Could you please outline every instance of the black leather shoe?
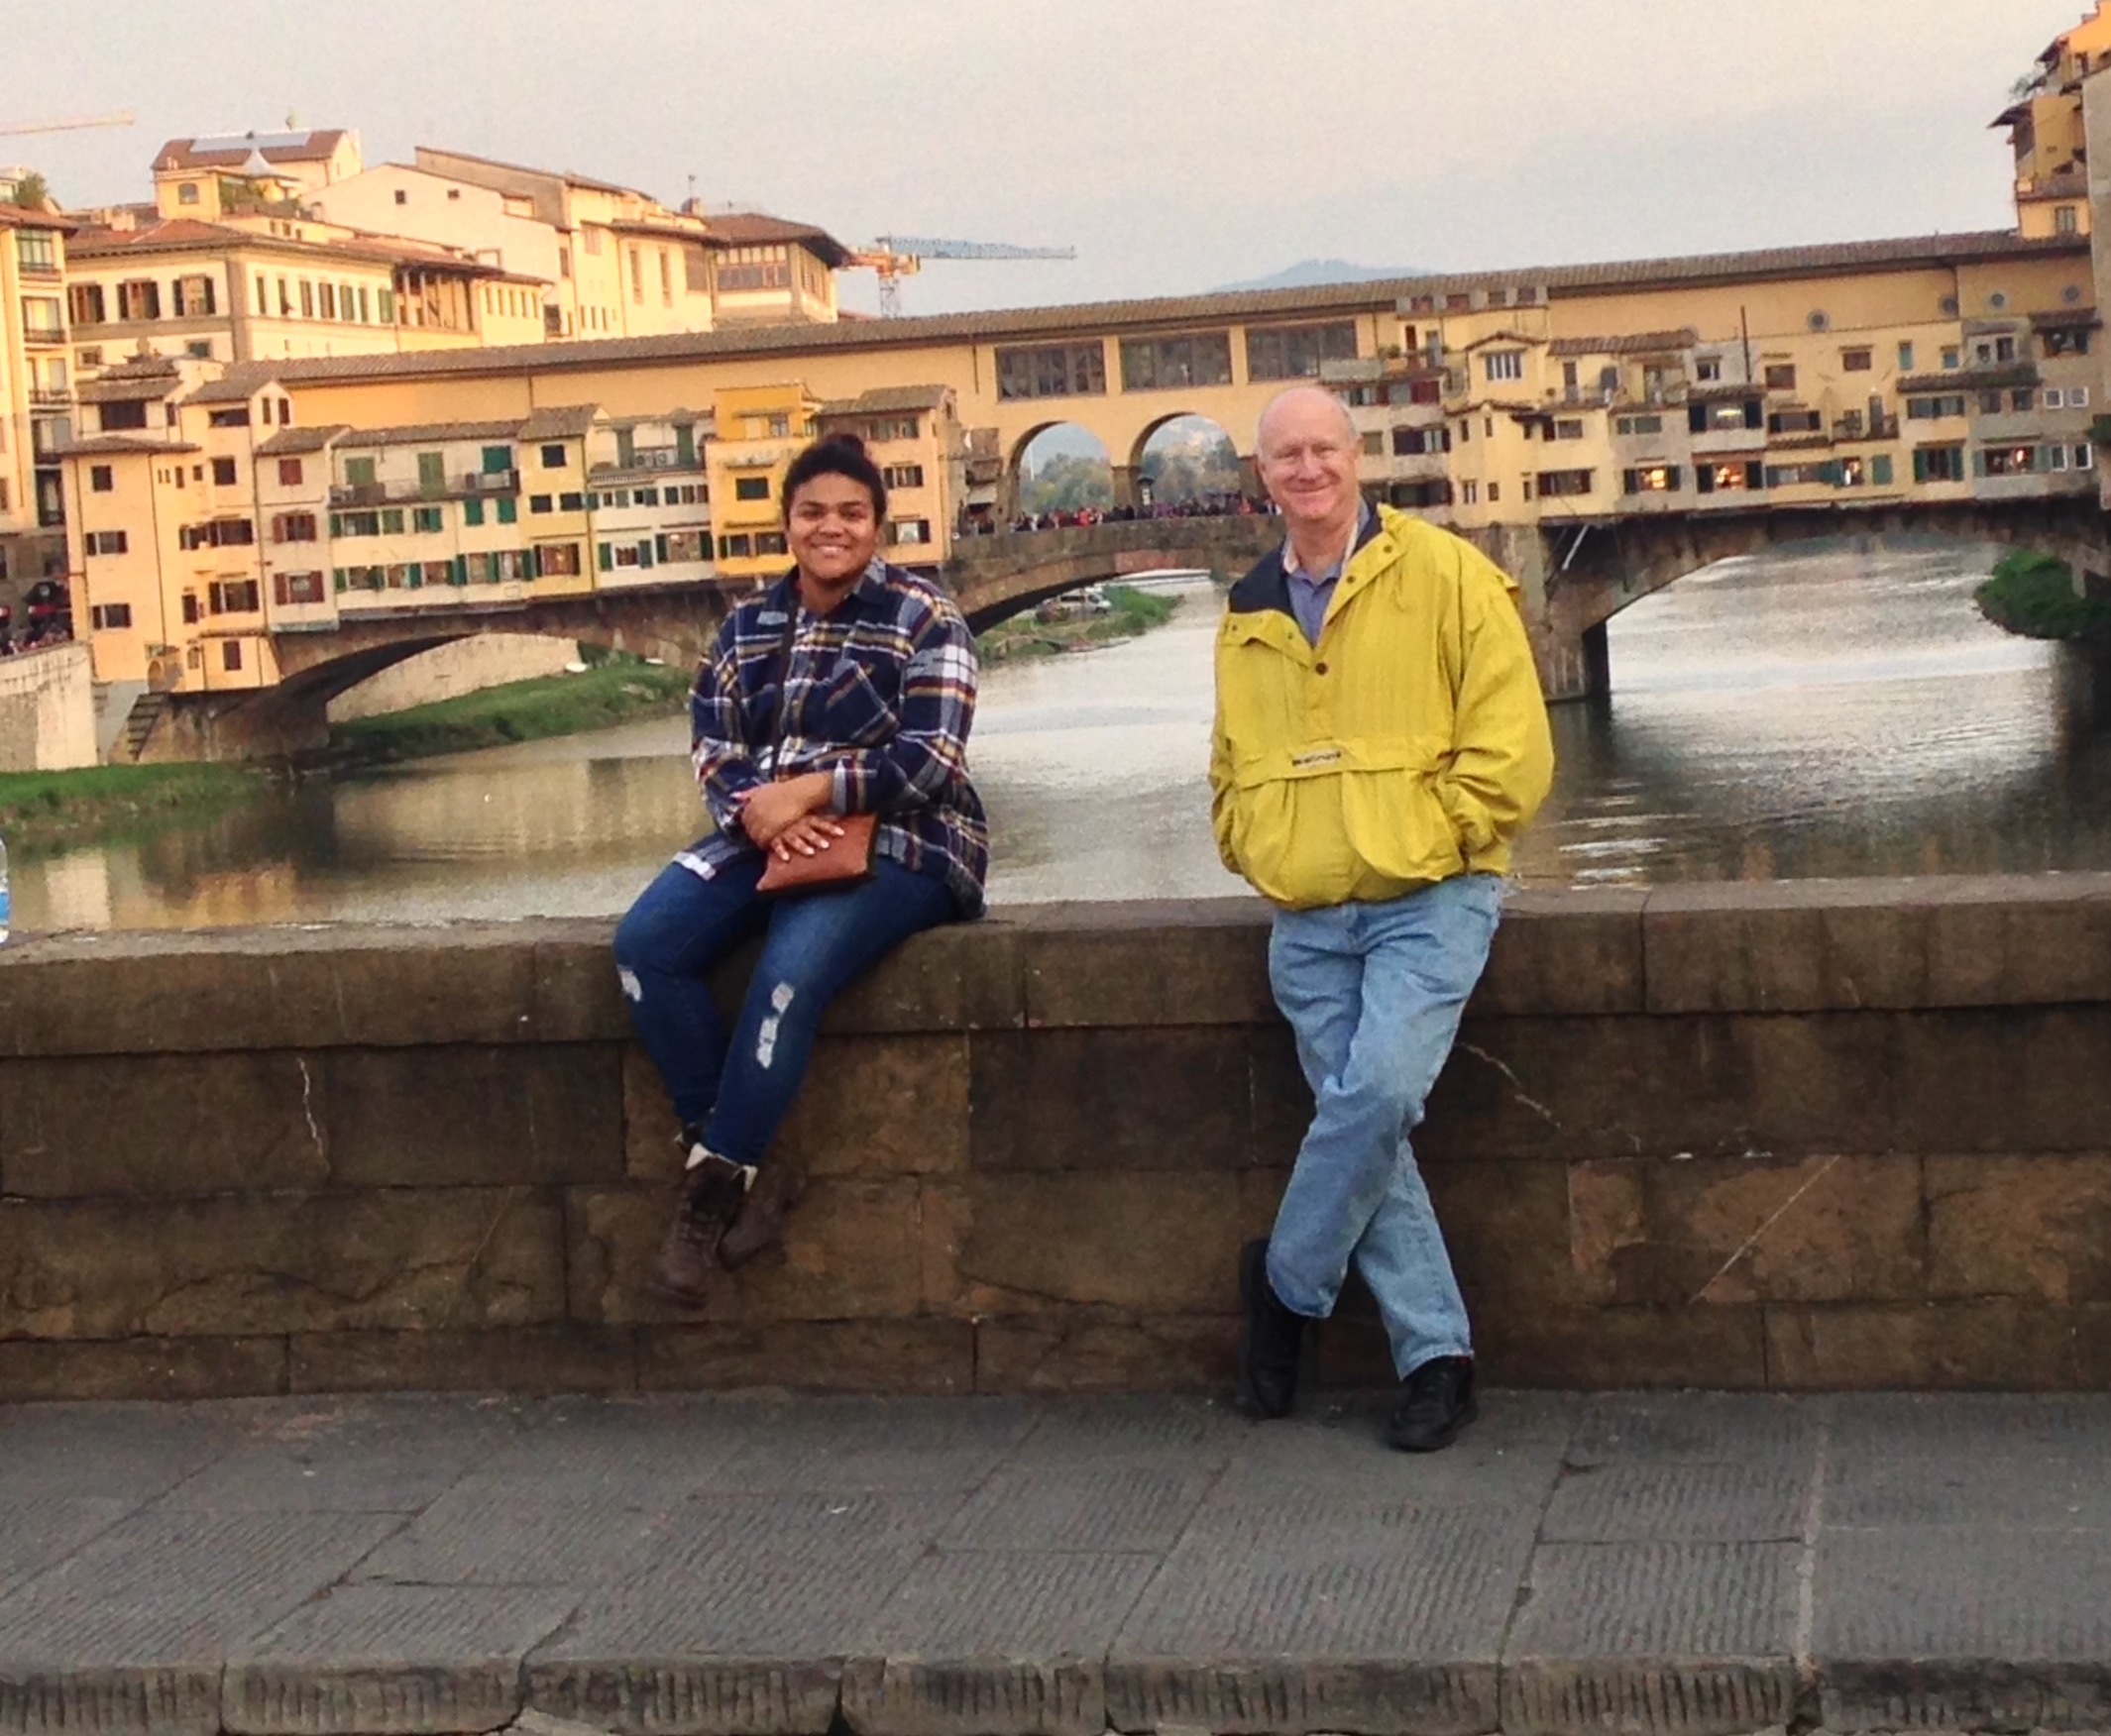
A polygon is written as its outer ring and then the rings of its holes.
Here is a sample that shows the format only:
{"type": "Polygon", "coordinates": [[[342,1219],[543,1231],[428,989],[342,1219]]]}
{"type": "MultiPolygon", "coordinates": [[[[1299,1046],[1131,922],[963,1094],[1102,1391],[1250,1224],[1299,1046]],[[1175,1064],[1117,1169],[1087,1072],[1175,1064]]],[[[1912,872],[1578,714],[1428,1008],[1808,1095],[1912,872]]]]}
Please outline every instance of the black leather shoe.
{"type": "Polygon", "coordinates": [[[1402,1396],[1386,1428],[1389,1445],[1407,1452],[1434,1452],[1450,1446],[1465,1426],[1478,1416],[1473,1361],[1469,1357],[1445,1356],[1432,1359],[1413,1370],[1404,1381],[1402,1396]]]}
{"type": "Polygon", "coordinates": [[[1244,1414],[1261,1420],[1284,1417],[1293,1409],[1306,1320],[1286,1307],[1276,1295],[1266,1272],[1268,1242],[1264,1239],[1249,1243],[1241,1252],[1240,1287],[1247,1328],[1240,1346],[1238,1406],[1244,1414]]]}

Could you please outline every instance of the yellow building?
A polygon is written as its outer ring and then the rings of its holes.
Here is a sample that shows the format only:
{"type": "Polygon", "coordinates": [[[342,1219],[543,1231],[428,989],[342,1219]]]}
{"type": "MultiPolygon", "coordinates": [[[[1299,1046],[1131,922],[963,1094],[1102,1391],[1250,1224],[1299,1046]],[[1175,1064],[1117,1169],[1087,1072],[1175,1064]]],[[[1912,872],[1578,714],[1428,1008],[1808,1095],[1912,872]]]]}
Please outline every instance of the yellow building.
{"type": "Polygon", "coordinates": [[[813,414],[816,435],[849,433],[863,441],[888,489],[888,518],[882,528],[881,553],[887,561],[934,576],[949,554],[953,536],[972,509],[965,431],[958,421],[955,391],[945,384],[925,383],[869,390],[855,398],[823,404],[813,414]]]}
{"type": "Polygon", "coordinates": [[[2087,168],[2087,143],[2083,91],[2084,80],[2111,61],[2111,0],[2099,0],[2094,15],[2055,40],[2044,51],[2027,88],[1992,124],[2008,129],[2014,160],[2019,234],[2033,238],[2089,233],[2092,227],[2087,168]]]}
{"type": "Polygon", "coordinates": [[[71,399],[63,287],[71,224],[56,215],[0,203],[0,599],[14,604],[24,585],[63,570],[63,490],[57,451],[71,436],[71,399]]]}
{"type": "Polygon", "coordinates": [[[358,135],[342,129],[172,139],[156,154],[152,167],[156,209],[165,218],[190,217],[212,222],[236,215],[297,215],[300,203],[334,182],[359,173],[362,165],[358,135]]]}
{"type": "Polygon", "coordinates": [[[826,232],[816,227],[752,211],[713,214],[708,220],[715,318],[722,325],[833,322],[838,316],[834,273],[849,260],[848,251],[826,232]]]}
{"type": "Polygon", "coordinates": [[[777,498],[792,457],[814,437],[814,417],[821,403],[798,381],[720,389],[713,397],[714,437],[709,445],[707,466],[717,547],[717,569],[723,578],[735,581],[773,579],[785,572],[789,555],[777,498]]]}

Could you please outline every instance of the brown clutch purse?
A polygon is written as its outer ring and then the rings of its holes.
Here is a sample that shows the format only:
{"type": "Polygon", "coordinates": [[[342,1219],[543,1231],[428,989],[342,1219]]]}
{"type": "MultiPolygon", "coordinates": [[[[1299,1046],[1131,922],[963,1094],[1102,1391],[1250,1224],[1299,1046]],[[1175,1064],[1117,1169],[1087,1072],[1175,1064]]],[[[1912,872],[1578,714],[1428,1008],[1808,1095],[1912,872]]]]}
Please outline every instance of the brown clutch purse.
{"type": "Polygon", "coordinates": [[[866,813],[833,816],[842,829],[842,835],[833,840],[829,847],[810,856],[795,851],[782,859],[773,851],[767,853],[766,865],[756,890],[763,895],[797,893],[849,885],[871,878],[874,872],[874,849],[877,814],[866,813]]]}

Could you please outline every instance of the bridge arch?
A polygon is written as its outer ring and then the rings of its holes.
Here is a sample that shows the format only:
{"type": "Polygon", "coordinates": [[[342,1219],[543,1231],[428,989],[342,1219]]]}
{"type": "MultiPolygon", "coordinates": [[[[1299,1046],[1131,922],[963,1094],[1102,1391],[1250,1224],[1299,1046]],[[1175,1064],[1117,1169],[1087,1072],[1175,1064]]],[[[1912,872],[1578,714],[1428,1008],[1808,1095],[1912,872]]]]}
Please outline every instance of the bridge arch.
{"type": "Polygon", "coordinates": [[[1104,510],[1116,503],[1114,453],[1100,433],[1083,422],[1060,417],[1039,422],[1022,434],[1014,444],[1006,468],[1010,511],[1003,518],[1008,527],[1019,514],[1091,507],[1104,510]],[[1047,481],[1056,473],[1054,496],[1036,494],[1034,483],[1047,481]]]}
{"type": "MultiPolygon", "coordinates": [[[[1251,459],[1241,459],[1232,431],[1215,418],[1199,412],[1180,410],[1158,415],[1139,429],[1126,454],[1132,502],[1138,504],[1167,505],[1193,499],[1252,492],[1251,459]],[[1167,469],[1171,467],[1184,474],[1168,490],[1167,469]]],[[[1121,493],[1121,472],[1117,469],[1117,498],[1121,493]]]]}

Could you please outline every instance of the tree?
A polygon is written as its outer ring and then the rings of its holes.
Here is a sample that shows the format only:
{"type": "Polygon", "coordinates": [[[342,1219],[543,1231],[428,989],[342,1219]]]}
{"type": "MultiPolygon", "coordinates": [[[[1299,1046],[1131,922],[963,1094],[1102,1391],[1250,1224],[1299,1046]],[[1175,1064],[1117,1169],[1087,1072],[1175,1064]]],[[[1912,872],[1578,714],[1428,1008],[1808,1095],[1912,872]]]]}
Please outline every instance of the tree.
{"type": "Polygon", "coordinates": [[[1086,506],[1105,508],[1113,503],[1111,468],[1105,459],[1074,454],[1059,454],[1047,460],[1021,480],[1020,506],[1023,511],[1036,514],[1059,511],[1073,511],[1086,506]]]}
{"type": "Polygon", "coordinates": [[[41,171],[33,169],[22,175],[15,185],[13,202],[26,209],[36,211],[56,210],[56,202],[52,198],[48,182],[41,171]]]}

